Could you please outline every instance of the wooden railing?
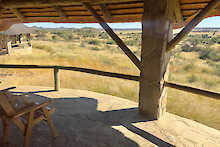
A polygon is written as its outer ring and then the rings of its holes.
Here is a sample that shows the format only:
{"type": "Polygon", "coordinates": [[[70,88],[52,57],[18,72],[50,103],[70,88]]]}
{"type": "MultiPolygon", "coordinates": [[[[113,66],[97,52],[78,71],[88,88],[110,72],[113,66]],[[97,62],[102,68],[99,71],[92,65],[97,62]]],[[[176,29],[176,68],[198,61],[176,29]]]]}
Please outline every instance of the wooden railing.
{"type": "Polygon", "coordinates": [[[0,64],[0,68],[13,68],[24,69],[53,69],[54,71],[54,88],[57,92],[60,88],[60,77],[59,70],[66,70],[82,72],[92,74],[103,76],[111,77],[116,78],[124,79],[128,80],[139,81],[139,76],[130,75],[124,74],[115,73],[111,72],[106,72],[98,70],[90,69],[86,68],[74,67],[60,66],[36,65],[14,65],[4,64],[0,64]]]}
{"type": "MultiPolygon", "coordinates": [[[[106,72],[98,70],[91,69],[85,68],[76,67],[60,66],[54,66],[36,65],[14,65],[4,64],[0,64],[0,68],[10,68],[29,69],[53,69],[54,71],[54,88],[57,92],[60,88],[60,77],[59,70],[69,70],[74,71],[87,73],[97,75],[109,77],[117,78],[135,81],[139,81],[140,80],[140,76],[131,75],[115,73],[111,72],[106,72]]],[[[167,87],[176,89],[191,93],[209,97],[215,99],[219,99],[220,101],[220,94],[210,91],[200,89],[182,85],[169,82],[164,82],[164,86],[167,87]]]]}

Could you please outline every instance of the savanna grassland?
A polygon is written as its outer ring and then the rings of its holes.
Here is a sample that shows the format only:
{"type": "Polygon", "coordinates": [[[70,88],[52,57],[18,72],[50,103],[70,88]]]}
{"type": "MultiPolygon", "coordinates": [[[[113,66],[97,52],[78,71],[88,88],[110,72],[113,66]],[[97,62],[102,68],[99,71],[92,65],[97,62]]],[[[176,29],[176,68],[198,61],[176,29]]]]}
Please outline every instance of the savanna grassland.
{"type": "MultiPolygon", "coordinates": [[[[87,28],[79,29],[45,29],[35,28],[35,33],[32,34],[32,54],[21,54],[0,56],[0,64],[25,64],[48,65],[59,65],[81,67],[134,75],[140,75],[138,70],[103,30],[87,28]]],[[[182,84],[218,92],[220,91],[220,32],[209,32],[207,33],[192,33],[171,52],[169,81],[182,84]]],[[[168,100],[167,111],[184,117],[189,118],[220,130],[220,101],[201,96],[188,93],[176,90],[169,89],[168,94],[168,100]]],[[[139,86],[138,82],[98,76],[78,72],[68,71],[61,71],[61,88],[68,88],[83,89],[122,97],[134,101],[138,101],[138,96],[139,86]]],[[[6,83],[11,86],[22,85],[53,86],[53,71],[45,69],[1,69],[0,76],[2,83],[6,83]]],[[[140,59],[141,30],[116,30],[116,32],[134,53],[140,59]]]]}

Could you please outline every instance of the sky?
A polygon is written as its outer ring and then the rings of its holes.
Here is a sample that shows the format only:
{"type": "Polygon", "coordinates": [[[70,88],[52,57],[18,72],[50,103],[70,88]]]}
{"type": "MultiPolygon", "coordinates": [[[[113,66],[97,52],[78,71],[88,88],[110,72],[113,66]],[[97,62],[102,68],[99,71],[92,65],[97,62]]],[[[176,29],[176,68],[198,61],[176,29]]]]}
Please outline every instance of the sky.
{"type": "MultiPolygon", "coordinates": [[[[58,28],[62,27],[67,28],[79,28],[88,27],[97,28],[101,28],[101,26],[99,24],[95,23],[81,23],[83,24],[75,23],[27,23],[26,25],[30,27],[37,26],[37,27],[50,28],[58,28]]],[[[214,28],[219,27],[220,29],[220,16],[216,16],[218,17],[212,17],[204,19],[197,27],[207,27],[211,28],[216,27],[214,28]]],[[[113,28],[122,29],[131,28],[140,29],[141,27],[141,23],[109,23],[109,25],[113,28]]]]}

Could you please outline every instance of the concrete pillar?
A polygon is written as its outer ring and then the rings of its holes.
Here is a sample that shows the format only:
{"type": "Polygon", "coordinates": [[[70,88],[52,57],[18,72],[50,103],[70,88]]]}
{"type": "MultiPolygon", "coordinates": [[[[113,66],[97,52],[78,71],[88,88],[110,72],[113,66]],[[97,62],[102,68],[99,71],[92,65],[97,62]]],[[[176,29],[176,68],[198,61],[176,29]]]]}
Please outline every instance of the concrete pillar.
{"type": "Polygon", "coordinates": [[[144,114],[147,118],[152,119],[157,119],[161,118],[166,110],[166,105],[167,101],[166,97],[167,89],[163,87],[163,82],[168,77],[166,73],[169,61],[169,55],[166,51],[168,41],[172,38],[172,25],[170,19],[171,19],[169,15],[171,10],[169,6],[170,0],[144,0],[144,11],[142,21],[142,39],[141,62],[141,74],[139,98],[139,108],[140,112],[144,114]]]}

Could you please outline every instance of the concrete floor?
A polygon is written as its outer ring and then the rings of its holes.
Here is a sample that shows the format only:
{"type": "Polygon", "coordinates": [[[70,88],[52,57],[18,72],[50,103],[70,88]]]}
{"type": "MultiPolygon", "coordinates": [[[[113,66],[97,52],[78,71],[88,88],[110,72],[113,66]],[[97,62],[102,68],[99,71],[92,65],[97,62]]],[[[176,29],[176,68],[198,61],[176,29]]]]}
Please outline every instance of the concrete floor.
{"type": "MultiPolygon", "coordinates": [[[[40,102],[48,98],[56,98],[54,103],[50,106],[56,108],[56,112],[52,116],[53,121],[59,135],[58,137],[53,138],[48,126],[44,121],[33,128],[30,147],[149,147],[153,146],[170,147],[178,146],[179,147],[216,147],[220,147],[220,131],[208,127],[199,123],[167,113],[163,120],[157,121],[148,120],[138,114],[137,103],[116,97],[111,96],[88,91],[68,89],[62,89],[58,92],[55,92],[46,87],[37,87],[23,86],[13,90],[17,94],[24,92],[31,92],[29,96],[31,100],[40,102]]],[[[13,124],[10,131],[10,143],[9,147],[19,147],[23,146],[23,137],[21,133],[13,124]]],[[[2,135],[2,127],[0,124],[0,135],[2,135]]]]}

